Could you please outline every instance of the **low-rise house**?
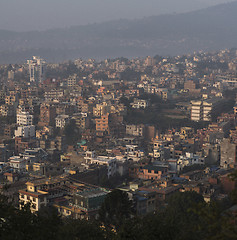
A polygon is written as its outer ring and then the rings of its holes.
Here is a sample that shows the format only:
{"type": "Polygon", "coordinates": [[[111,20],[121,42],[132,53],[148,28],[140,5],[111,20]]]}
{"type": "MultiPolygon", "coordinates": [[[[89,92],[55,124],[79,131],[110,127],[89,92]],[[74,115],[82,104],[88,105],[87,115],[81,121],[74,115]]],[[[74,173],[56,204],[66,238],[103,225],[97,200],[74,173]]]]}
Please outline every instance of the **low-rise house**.
{"type": "Polygon", "coordinates": [[[145,155],[143,151],[139,150],[137,145],[126,145],[126,149],[125,156],[127,160],[131,160],[135,162],[137,162],[141,160],[144,156],[145,155]]]}
{"type": "Polygon", "coordinates": [[[139,99],[134,99],[133,103],[131,103],[132,108],[140,109],[141,108],[145,109],[146,108],[149,106],[149,102],[147,100],[139,99]]]}
{"type": "Polygon", "coordinates": [[[109,192],[103,189],[99,188],[95,189],[93,189],[79,192],[73,195],[72,203],[70,204],[69,205],[81,211],[79,211],[75,212],[75,216],[73,216],[77,219],[88,219],[86,220],[93,219],[97,219],[98,217],[98,212],[106,196],[109,192]]]}
{"type": "Polygon", "coordinates": [[[96,156],[94,152],[87,151],[86,154],[85,159],[87,164],[93,165],[107,166],[107,174],[108,178],[114,175],[117,171],[117,159],[114,157],[100,156],[96,156]]]}
{"type": "Polygon", "coordinates": [[[116,158],[111,157],[99,156],[95,158],[92,158],[90,161],[91,164],[104,165],[106,165],[108,169],[108,178],[114,175],[117,171],[116,162],[117,164],[116,158]]]}
{"type": "Polygon", "coordinates": [[[10,157],[9,160],[9,164],[11,168],[13,168],[14,171],[18,172],[22,172],[26,171],[26,165],[28,162],[29,158],[25,157],[17,156],[12,156],[14,157],[10,157]]]}
{"type": "Polygon", "coordinates": [[[142,216],[147,215],[145,214],[153,213],[156,209],[156,193],[152,191],[138,190],[133,195],[133,199],[137,215],[142,216]]]}
{"type": "Polygon", "coordinates": [[[205,162],[204,158],[202,158],[198,155],[191,153],[186,152],[186,155],[185,156],[183,155],[180,156],[177,162],[177,170],[178,172],[182,170],[185,166],[190,166],[196,164],[201,164],[201,165],[205,164],[205,162]]]}
{"type": "Polygon", "coordinates": [[[147,166],[142,166],[130,167],[129,172],[130,177],[136,178],[143,179],[157,180],[160,179],[168,174],[168,166],[164,166],[162,165],[158,166],[152,165],[145,165],[147,166]]]}
{"type": "Polygon", "coordinates": [[[196,181],[202,179],[203,175],[204,175],[204,171],[200,170],[194,170],[196,171],[192,171],[184,173],[180,175],[180,178],[183,178],[189,181],[193,180],[196,181]]]}
{"type": "Polygon", "coordinates": [[[128,135],[142,137],[144,136],[144,125],[126,125],[126,134],[128,135]]]}
{"type": "Polygon", "coordinates": [[[152,183],[147,185],[148,186],[143,186],[138,189],[140,190],[152,192],[155,192],[156,194],[156,200],[157,206],[155,207],[159,208],[160,204],[162,204],[166,203],[170,196],[176,193],[177,192],[179,192],[182,186],[181,185],[171,186],[173,185],[165,186],[160,186],[160,184],[155,181],[155,182],[152,183]]]}
{"type": "Polygon", "coordinates": [[[41,208],[45,206],[51,205],[53,204],[53,200],[56,198],[62,197],[65,193],[65,191],[62,187],[66,184],[66,180],[62,178],[59,179],[55,178],[53,179],[42,179],[29,182],[26,183],[26,189],[22,190],[19,190],[19,200],[20,208],[26,204],[30,204],[30,208],[32,212],[36,212],[40,210],[41,208]]]}

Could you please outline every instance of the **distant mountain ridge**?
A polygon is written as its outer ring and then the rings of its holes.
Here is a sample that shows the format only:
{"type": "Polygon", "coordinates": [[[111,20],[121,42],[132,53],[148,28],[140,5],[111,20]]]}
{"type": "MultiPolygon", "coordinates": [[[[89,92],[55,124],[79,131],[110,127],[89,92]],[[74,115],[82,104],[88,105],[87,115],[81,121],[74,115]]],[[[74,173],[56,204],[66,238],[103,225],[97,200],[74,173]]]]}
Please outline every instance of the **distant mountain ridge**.
{"type": "Polygon", "coordinates": [[[22,62],[34,55],[40,55],[49,62],[55,62],[82,57],[83,58],[95,58],[100,59],[118,57],[135,57],[160,54],[161,55],[171,55],[182,54],[200,50],[206,51],[237,47],[237,27],[235,23],[237,22],[237,1],[219,5],[205,9],[183,14],[162,15],[150,17],[138,20],[119,20],[102,23],[83,26],[73,27],[65,29],[56,29],[44,31],[16,32],[0,30],[0,63],[9,63],[22,62]]]}

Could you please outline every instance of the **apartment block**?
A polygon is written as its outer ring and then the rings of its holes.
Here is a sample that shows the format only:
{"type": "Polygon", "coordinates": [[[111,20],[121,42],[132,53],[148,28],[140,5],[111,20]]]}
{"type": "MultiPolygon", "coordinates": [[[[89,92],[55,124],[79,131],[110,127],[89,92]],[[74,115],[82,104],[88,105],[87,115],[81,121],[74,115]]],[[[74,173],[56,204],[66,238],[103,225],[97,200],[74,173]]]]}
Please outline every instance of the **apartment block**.
{"type": "Polygon", "coordinates": [[[54,106],[50,104],[42,104],[40,108],[40,119],[39,126],[54,126],[55,124],[56,112],[56,110],[55,106],[54,106]]]}
{"type": "Polygon", "coordinates": [[[27,138],[34,137],[35,135],[35,126],[33,125],[29,126],[21,126],[16,129],[18,130],[15,130],[15,137],[20,137],[27,138]]]}
{"type": "Polygon", "coordinates": [[[25,126],[32,125],[33,123],[33,115],[30,115],[29,112],[20,112],[22,113],[18,113],[17,116],[17,124],[20,126],[25,126]]]}
{"type": "Polygon", "coordinates": [[[28,63],[30,78],[30,82],[36,82],[40,83],[44,81],[45,79],[46,66],[46,62],[44,60],[37,56],[33,56],[32,60],[27,60],[27,65],[28,63]]]}
{"type": "Polygon", "coordinates": [[[144,134],[144,125],[126,125],[126,134],[128,135],[142,137],[144,134]]]}
{"type": "Polygon", "coordinates": [[[70,119],[69,115],[58,115],[55,120],[56,127],[60,128],[64,128],[66,125],[67,124],[69,123],[70,119]]]}
{"type": "Polygon", "coordinates": [[[105,114],[107,115],[102,115],[101,118],[96,119],[96,131],[104,131],[102,132],[107,131],[109,131],[109,114],[105,114]]]}
{"type": "Polygon", "coordinates": [[[214,102],[208,101],[191,101],[191,120],[194,121],[211,121],[211,117],[210,114],[212,109],[214,105],[214,102]]]}

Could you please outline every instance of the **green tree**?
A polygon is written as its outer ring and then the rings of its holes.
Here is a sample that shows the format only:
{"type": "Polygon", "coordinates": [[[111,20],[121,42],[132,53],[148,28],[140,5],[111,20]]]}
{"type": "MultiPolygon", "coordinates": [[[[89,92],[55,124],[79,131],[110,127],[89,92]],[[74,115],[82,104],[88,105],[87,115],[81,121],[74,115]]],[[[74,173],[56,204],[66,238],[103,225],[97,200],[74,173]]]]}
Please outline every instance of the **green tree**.
{"type": "Polygon", "coordinates": [[[232,111],[233,107],[234,107],[235,101],[234,99],[229,99],[225,100],[226,99],[219,101],[218,104],[215,105],[212,109],[210,113],[211,119],[212,121],[216,121],[218,116],[219,116],[223,113],[226,113],[232,111]]]}
{"type": "Polygon", "coordinates": [[[131,101],[127,98],[128,97],[122,96],[119,101],[119,102],[123,104],[127,107],[131,107],[130,106],[131,101]]]}
{"type": "Polygon", "coordinates": [[[80,134],[79,130],[76,125],[76,123],[74,119],[73,119],[69,122],[70,123],[66,125],[64,131],[66,143],[69,145],[73,145],[77,143],[76,142],[80,139],[80,134]]]}
{"type": "Polygon", "coordinates": [[[141,73],[136,71],[129,68],[128,68],[122,72],[121,73],[120,78],[122,79],[120,80],[131,81],[136,81],[140,79],[141,77],[141,73]]]}
{"type": "Polygon", "coordinates": [[[99,218],[102,223],[107,227],[111,227],[115,226],[117,230],[121,225],[122,225],[125,220],[131,218],[132,214],[133,214],[132,201],[130,201],[126,192],[116,189],[107,195],[99,211],[99,218]]]}
{"type": "MultiPolygon", "coordinates": [[[[200,219],[199,215],[192,211],[192,208],[196,207],[198,205],[203,204],[205,203],[203,197],[199,194],[193,191],[188,191],[190,192],[179,192],[171,196],[168,202],[168,205],[165,211],[164,224],[169,226],[172,229],[173,239],[180,239],[184,240],[186,239],[190,239],[190,236],[192,236],[194,231],[194,227],[200,220],[200,219]]],[[[192,239],[200,239],[197,233],[192,239]]]]}
{"type": "Polygon", "coordinates": [[[4,203],[6,204],[1,204],[0,209],[1,216],[0,239],[8,240],[12,240],[17,239],[15,240],[41,239],[39,238],[34,238],[38,236],[36,235],[35,235],[37,228],[37,216],[31,213],[29,205],[24,206],[21,210],[14,208],[12,205],[4,203]],[[7,211],[3,209],[8,208],[7,211]]]}
{"type": "MultiPolygon", "coordinates": [[[[235,188],[231,193],[230,195],[231,199],[234,204],[237,204],[237,188],[235,188]]],[[[236,170],[230,174],[229,177],[231,180],[237,182],[237,170],[236,170]]]]}
{"type": "Polygon", "coordinates": [[[61,217],[58,212],[56,208],[52,207],[44,207],[40,209],[37,214],[37,235],[41,236],[40,240],[41,239],[47,239],[58,240],[59,236],[60,236],[59,231],[63,224],[62,218],[61,217]]]}
{"type": "Polygon", "coordinates": [[[164,216],[163,212],[160,212],[156,214],[150,214],[144,217],[136,218],[131,219],[125,222],[124,223],[121,228],[116,237],[116,239],[124,239],[145,240],[172,240],[172,229],[171,229],[169,224],[164,224],[164,216]]]}
{"type": "Polygon", "coordinates": [[[66,239],[79,240],[100,240],[105,239],[105,232],[100,227],[98,223],[90,221],[84,220],[79,220],[67,219],[64,224],[63,226],[60,230],[60,235],[59,240],[62,239],[62,240],[66,239]]]}

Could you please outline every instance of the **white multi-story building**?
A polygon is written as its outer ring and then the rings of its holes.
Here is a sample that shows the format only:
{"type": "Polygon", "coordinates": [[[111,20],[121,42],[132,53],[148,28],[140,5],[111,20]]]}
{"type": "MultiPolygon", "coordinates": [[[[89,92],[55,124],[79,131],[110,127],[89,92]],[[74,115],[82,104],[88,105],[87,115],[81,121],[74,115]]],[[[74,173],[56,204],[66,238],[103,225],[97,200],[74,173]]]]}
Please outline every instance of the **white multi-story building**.
{"type": "Polygon", "coordinates": [[[17,124],[20,126],[28,126],[33,124],[33,115],[30,115],[29,112],[20,112],[22,113],[18,113],[17,116],[17,124]]]}
{"type": "Polygon", "coordinates": [[[207,102],[203,102],[203,121],[211,121],[211,118],[210,113],[212,109],[212,105],[214,104],[207,102]]]}
{"type": "Polygon", "coordinates": [[[144,152],[138,149],[138,145],[126,145],[126,151],[125,156],[127,160],[131,160],[135,162],[137,162],[141,160],[144,156],[144,152]]]}
{"type": "Polygon", "coordinates": [[[69,124],[70,119],[69,115],[58,115],[55,120],[56,127],[60,128],[64,128],[65,127],[68,122],[69,124]]]}
{"type": "Polygon", "coordinates": [[[35,126],[33,125],[29,125],[31,126],[20,126],[16,129],[18,130],[15,130],[15,137],[20,137],[27,138],[34,137],[35,135],[35,126]]]}
{"type": "Polygon", "coordinates": [[[180,156],[177,162],[177,170],[178,172],[182,170],[185,166],[190,166],[195,164],[199,164],[203,165],[205,164],[205,160],[199,156],[192,153],[190,153],[186,152],[185,156],[180,156]]]}
{"type": "Polygon", "coordinates": [[[21,172],[26,171],[26,165],[28,161],[28,158],[17,156],[13,156],[9,158],[9,163],[10,167],[14,169],[14,171],[21,172]]]}
{"type": "Polygon", "coordinates": [[[106,165],[108,169],[108,178],[112,176],[116,173],[117,169],[116,164],[117,161],[116,158],[103,156],[99,156],[90,160],[91,164],[106,165]]]}
{"type": "Polygon", "coordinates": [[[107,166],[107,174],[108,178],[114,175],[117,171],[117,159],[113,157],[101,156],[95,156],[95,153],[93,152],[88,151],[87,150],[85,159],[87,164],[95,164],[103,166],[107,166]]]}
{"type": "Polygon", "coordinates": [[[211,121],[211,116],[210,114],[213,107],[214,101],[191,101],[191,120],[194,121],[211,121]]]}
{"type": "Polygon", "coordinates": [[[198,121],[202,120],[203,109],[202,108],[202,101],[192,101],[191,104],[192,104],[191,111],[191,120],[194,121],[198,121]]]}
{"type": "Polygon", "coordinates": [[[64,193],[64,190],[59,187],[62,186],[66,183],[65,179],[59,178],[61,179],[55,178],[52,179],[41,179],[30,182],[26,182],[26,187],[28,188],[21,190],[19,190],[19,200],[20,206],[18,207],[22,208],[21,204],[25,205],[30,203],[30,208],[32,213],[39,211],[41,208],[46,206],[52,202],[52,199],[62,197],[64,193]]]}
{"type": "Polygon", "coordinates": [[[27,187],[27,189],[25,190],[19,190],[19,196],[20,208],[22,207],[21,204],[25,205],[30,204],[30,209],[32,213],[39,211],[41,207],[47,206],[48,202],[48,193],[47,191],[43,191],[35,192],[34,191],[30,189],[29,183],[26,183],[27,187]]]}
{"type": "Polygon", "coordinates": [[[46,62],[44,60],[37,56],[33,56],[32,60],[27,60],[27,62],[29,69],[30,78],[30,82],[36,82],[41,83],[45,78],[46,66],[46,62]]]}

